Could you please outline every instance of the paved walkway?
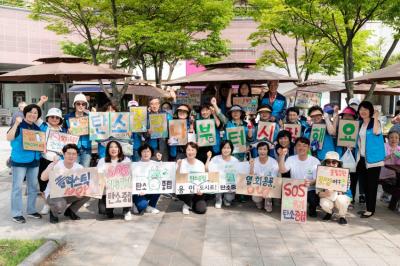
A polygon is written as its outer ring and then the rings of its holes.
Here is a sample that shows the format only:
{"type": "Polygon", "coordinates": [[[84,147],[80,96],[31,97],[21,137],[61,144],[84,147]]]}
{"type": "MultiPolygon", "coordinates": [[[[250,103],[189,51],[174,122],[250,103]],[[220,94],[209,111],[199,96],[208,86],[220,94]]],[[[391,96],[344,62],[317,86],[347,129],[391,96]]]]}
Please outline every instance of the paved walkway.
{"type": "MultiPolygon", "coordinates": [[[[105,220],[97,214],[97,204],[93,200],[88,208],[83,208],[79,214],[83,220],[73,221],[62,219],[58,225],[49,224],[47,215],[41,220],[28,219],[25,225],[14,224],[10,218],[10,198],[11,178],[4,164],[9,154],[8,142],[0,142],[0,238],[41,238],[56,235],[65,235],[68,243],[64,251],[60,252],[58,257],[50,261],[47,265],[175,265],[213,265],[217,266],[234,265],[400,265],[400,215],[388,210],[384,204],[379,201],[376,215],[369,219],[360,219],[355,213],[360,209],[360,205],[348,215],[349,225],[341,226],[335,221],[321,222],[322,212],[317,219],[309,219],[306,225],[286,224],[280,223],[279,207],[270,215],[258,210],[251,203],[241,204],[237,203],[230,208],[217,210],[211,206],[206,215],[195,215],[183,216],[180,211],[182,203],[162,197],[159,206],[161,213],[157,215],[146,214],[142,216],[134,216],[133,222],[122,221],[122,215],[113,220],[105,220]]],[[[43,201],[38,199],[37,208],[41,209],[43,201]]]]}

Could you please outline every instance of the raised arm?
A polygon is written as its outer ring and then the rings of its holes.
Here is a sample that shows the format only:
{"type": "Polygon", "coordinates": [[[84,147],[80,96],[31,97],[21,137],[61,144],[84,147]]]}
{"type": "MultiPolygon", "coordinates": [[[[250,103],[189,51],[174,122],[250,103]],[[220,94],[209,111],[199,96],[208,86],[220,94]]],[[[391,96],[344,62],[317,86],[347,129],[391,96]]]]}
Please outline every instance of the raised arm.
{"type": "Polygon", "coordinates": [[[6,139],[8,140],[6,141],[11,141],[15,139],[15,137],[16,131],[19,125],[22,121],[22,118],[21,117],[17,117],[15,121],[15,122],[11,128],[7,133],[6,139]]]}

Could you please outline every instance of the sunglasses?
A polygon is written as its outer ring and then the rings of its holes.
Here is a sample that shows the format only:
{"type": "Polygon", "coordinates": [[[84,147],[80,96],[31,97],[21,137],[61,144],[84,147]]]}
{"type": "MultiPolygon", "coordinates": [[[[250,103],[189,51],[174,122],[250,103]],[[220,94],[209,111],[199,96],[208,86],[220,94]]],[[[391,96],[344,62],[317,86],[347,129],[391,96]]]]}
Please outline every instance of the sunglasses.
{"type": "Polygon", "coordinates": [[[339,162],[335,160],[325,160],[326,164],[335,164],[333,165],[339,164],[339,162]]]}
{"type": "Polygon", "coordinates": [[[49,116],[49,118],[54,119],[60,119],[60,117],[56,116],[49,116]]]}
{"type": "Polygon", "coordinates": [[[78,102],[76,103],[75,104],[75,105],[80,106],[85,106],[88,104],[84,103],[78,102]]]}

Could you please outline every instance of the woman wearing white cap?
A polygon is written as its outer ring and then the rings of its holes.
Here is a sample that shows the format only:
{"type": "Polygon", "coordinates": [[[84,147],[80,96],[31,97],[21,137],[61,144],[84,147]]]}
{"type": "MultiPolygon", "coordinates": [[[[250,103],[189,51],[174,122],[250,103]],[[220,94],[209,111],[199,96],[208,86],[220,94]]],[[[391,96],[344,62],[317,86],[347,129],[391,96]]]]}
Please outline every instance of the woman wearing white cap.
{"type": "MultiPolygon", "coordinates": [[[[80,93],[75,96],[73,104],[74,106],[74,111],[70,113],[65,115],[64,120],[64,127],[68,130],[70,127],[70,123],[68,119],[78,117],[88,116],[87,111],[88,106],[88,102],[84,94],[80,93]]],[[[89,167],[91,158],[91,142],[88,135],[82,135],[79,139],[78,145],[79,151],[78,163],[85,167],[89,167]]]]}
{"type": "MultiPolygon", "coordinates": [[[[341,192],[334,191],[328,190],[323,190],[318,193],[320,200],[320,205],[322,209],[326,212],[326,214],[323,219],[326,221],[331,219],[335,208],[337,209],[339,217],[338,223],[343,225],[348,223],[345,217],[352,198],[352,196],[350,188],[350,184],[348,184],[348,188],[345,193],[341,192]]],[[[331,167],[342,168],[342,162],[339,158],[339,153],[332,151],[326,153],[325,158],[321,163],[321,165],[331,167]]]]}

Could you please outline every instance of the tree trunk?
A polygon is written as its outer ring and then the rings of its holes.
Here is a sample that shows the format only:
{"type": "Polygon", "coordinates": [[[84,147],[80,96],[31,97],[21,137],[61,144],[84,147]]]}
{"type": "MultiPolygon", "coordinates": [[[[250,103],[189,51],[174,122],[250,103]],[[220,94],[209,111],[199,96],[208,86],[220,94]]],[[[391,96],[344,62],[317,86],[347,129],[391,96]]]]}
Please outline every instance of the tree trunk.
{"type": "Polygon", "coordinates": [[[156,84],[159,84],[160,83],[160,79],[159,74],[157,60],[157,55],[152,55],[153,66],[154,68],[155,80],[156,84]]]}

